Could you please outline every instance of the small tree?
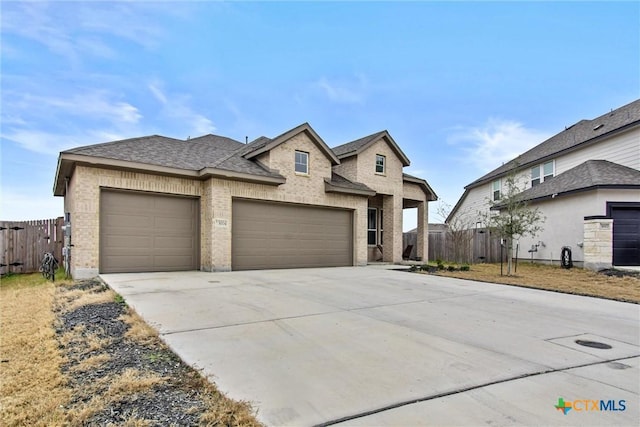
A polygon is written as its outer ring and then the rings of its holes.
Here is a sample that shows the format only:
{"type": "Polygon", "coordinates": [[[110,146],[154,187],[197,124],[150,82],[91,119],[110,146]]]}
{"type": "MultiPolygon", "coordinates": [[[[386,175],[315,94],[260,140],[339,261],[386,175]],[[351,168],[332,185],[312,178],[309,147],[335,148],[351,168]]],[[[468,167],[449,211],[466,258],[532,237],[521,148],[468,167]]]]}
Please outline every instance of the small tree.
{"type": "Polygon", "coordinates": [[[455,258],[451,261],[460,262],[469,262],[466,255],[469,251],[470,243],[474,236],[473,231],[477,218],[470,215],[468,210],[464,211],[459,211],[455,216],[448,218],[452,210],[451,204],[441,201],[436,210],[437,214],[446,222],[447,228],[447,235],[452,243],[455,258]]]}
{"type": "Polygon", "coordinates": [[[539,232],[543,230],[542,225],[546,219],[542,214],[538,208],[530,208],[525,200],[520,196],[521,190],[516,178],[515,171],[505,179],[503,188],[506,190],[502,193],[499,201],[489,201],[490,208],[489,212],[481,214],[483,218],[484,223],[501,237],[506,240],[508,258],[507,271],[507,275],[511,275],[513,240],[528,235],[535,237],[539,232]]]}

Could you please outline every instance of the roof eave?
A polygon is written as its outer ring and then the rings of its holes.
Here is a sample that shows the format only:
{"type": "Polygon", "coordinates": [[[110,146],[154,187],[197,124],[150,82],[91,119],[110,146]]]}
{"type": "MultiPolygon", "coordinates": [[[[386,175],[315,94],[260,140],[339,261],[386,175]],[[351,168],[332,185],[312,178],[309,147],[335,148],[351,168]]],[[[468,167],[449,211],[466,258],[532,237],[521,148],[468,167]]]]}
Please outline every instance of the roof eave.
{"type": "Polygon", "coordinates": [[[279,185],[285,183],[286,179],[280,175],[274,176],[266,176],[250,174],[215,168],[204,168],[200,170],[190,170],[130,161],[67,153],[62,152],[59,157],[56,178],[54,182],[54,196],[64,196],[64,182],[65,178],[70,178],[76,165],[84,165],[109,169],[123,170],[184,178],[189,178],[201,180],[213,177],[271,185],[279,185]]]}
{"type": "Polygon", "coordinates": [[[422,187],[422,188],[428,196],[427,201],[437,201],[438,197],[437,195],[425,180],[419,178],[411,177],[404,175],[403,178],[403,182],[407,182],[417,184],[422,187]]]}
{"type": "MultiPolygon", "coordinates": [[[[520,201],[530,203],[537,203],[542,201],[555,199],[580,193],[590,191],[602,189],[640,189],[640,185],[624,184],[598,184],[565,191],[531,198],[525,198],[520,201]]],[[[498,205],[490,208],[490,209],[499,211],[505,205],[498,205]]]]}
{"type": "Polygon", "coordinates": [[[371,197],[376,195],[376,191],[372,190],[356,189],[352,188],[348,188],[337,186],[333,184],[327,179],[325,179],[325,192],[332,193],[336,193],[347,194],[371,197]]]}

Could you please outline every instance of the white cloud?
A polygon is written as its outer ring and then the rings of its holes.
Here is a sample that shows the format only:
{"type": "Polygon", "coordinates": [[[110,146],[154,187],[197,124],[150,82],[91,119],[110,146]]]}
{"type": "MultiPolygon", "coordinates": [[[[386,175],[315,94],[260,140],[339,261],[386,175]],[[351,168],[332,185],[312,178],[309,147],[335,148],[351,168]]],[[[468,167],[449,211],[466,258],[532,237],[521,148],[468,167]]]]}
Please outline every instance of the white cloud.
{"type": "Polygon", "coordinates": [[[45,46],[53,53],[64,57],[75,66],[80,66],[83,56],[114,58],[118,54],[103,39],[114,37],[126,40],[148,49],[153,49],[159,46],[165,31],[154,20],[155,15],[164,15],[179,16],[175,11],[168,7],[158,7],[140,2],[123,3],[113,2],[40,2],[11,2],[3,5],[1,20],[2,28],[4,33],[17,35],[37,42],[45,46]]]}
{"type": "Polygon", "coordinates": [[[3,130],[1,136],[3,138],[16,143],[23,148],[38,153],[50,155],[57,155],[61,151],[71,148],[75,146],[84,145],[77,136],[61,134],[37,130],[19,129],[10,129],[7,131],[3,130]]]}
{"type": "Polygon", "coordinates": [[[359,74],[350,79],[345,79],[338,81],[331,81],[325,77],[321,77],[320,79],[313,83],[313,87],[317,88],[330,100],[338,103],[351,104],[357,104],[365,101],[368,83],[364,75],[359,74]]]}
{"type": "Polygon", "coordinates": [[[3,93],[3,109],[11,113],[2,115],[1,121],[2,127],[1,136],[27,150],[48,155],[57,155],[60,151],[76,146],[111,140],[115,135],[137,133],[142,116],[138,108],[127,102],[117,99],[115,95],[103,90],[85,90],[84,92],[65,96],[49,95],[33,95],[16,90],[3,93]]]}
{"type": "Polygon", "coordinates": [[[188,134],[182,137],[186,138],[189,135],[200,135],[214,132],[216,128],[212,121],[202,114],[195,112],[190,105],[190,96],[172,93],[166,94],[162,82],[158,80],[154,80],[147,85],[153,96],[162,106],[161,115],[172,121],[184,124],[184,130],[188,134]]]}
{"type": "Polygon", "coordinates": [[[513,159],[527,150],[549,138],[552,134],[539,130],[526,128],[518,121],[491,118],[484,125],[477,127],[466,127],[456,129],[448,139],[448,143],[454,145],[463,145],[463,149],[466,153],[465,160],[475,165],[479,170],[487,172],[513,159]]]}

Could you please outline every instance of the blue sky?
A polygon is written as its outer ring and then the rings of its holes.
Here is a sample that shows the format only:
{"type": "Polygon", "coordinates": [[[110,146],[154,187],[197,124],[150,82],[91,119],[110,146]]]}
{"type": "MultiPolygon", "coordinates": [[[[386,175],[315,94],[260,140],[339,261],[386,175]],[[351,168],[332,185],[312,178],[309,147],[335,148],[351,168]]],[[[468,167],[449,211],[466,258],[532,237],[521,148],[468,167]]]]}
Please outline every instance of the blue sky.
{"type": "MultiPolygon", "coordinates": [[[[63,215],[62,199],[51,196],[58,152],[77,146],[151,134],[183,138],[213,133],[243,141],[263,135],[272,137],[307,121],[331,147],[386,129],[413,162],[405,171],[426,179],[442,200],[453,206],[469,182],[583,118],[593,118],[640,97],[640,2],[265,2],[38,2],[1,2],[1,151],[0,220],[44,219],[63,215]]],[[[432,222],[438,222],[435,202],[430,209],[432,222]]]]}

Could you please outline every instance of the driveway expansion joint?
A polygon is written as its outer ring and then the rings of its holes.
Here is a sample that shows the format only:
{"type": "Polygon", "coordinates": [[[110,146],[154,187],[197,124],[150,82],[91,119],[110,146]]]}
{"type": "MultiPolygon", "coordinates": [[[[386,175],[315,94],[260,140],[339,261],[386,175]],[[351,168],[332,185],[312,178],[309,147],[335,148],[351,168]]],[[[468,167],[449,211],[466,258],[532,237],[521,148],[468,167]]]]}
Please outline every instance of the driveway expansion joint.
{"type": "Polygon", "coordinates": [[[592,366],[640,357],[640,353],[631,356],[582,364],[578,365],[561,368],[553,368],[535,372],[527,373],[512,377],[476,385],[415,399],[400,402],[372,410],[324,422],[313,426],[314,427],[326,427],[369,416],[406,406],[411,405],[444,397],[455,395],[483,388],[494,385],[505,383],[522,379],[537,376],[559,372],[564,372],[569,370],[592,366]]]}

